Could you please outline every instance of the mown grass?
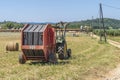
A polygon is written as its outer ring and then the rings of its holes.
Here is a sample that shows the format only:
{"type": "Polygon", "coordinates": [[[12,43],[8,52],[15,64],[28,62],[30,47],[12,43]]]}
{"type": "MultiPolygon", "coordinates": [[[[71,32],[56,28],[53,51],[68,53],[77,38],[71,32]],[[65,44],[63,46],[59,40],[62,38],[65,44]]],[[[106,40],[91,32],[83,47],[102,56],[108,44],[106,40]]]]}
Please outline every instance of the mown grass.
{"type": "Polygon", "coordinates": [[[114,41],[116,41],[120,43],[120,36],[115,36],[117,37],[112,36],[108,36],[108,39],[110,39],[114,41]]]}
{"type": "Polygon", "coordinates": [[[103,75],[111,69],[116,67],[116,66],[120,61],[120,49],[117,48],[108,44],[99,44],[97,40],[98,39],[93,39],[87,35],[81,34],[80,37],[67,37],[67,39],[68,47],[72,49],[72,57],[70,60],[60,61],[59,59],[59,63],[55,65],[50,64],[46,63],[38,62],[40,63],[34,63],[29,61],[25,64],[22,65],[18,63],[18,54],[22,51],[12,52],[6,52],[5,47],[6,43],[10,41],[19,42],[20,44],[20,33],[0,33],[0,80],[96,80],[99,78],[103,77],[103,75]]]}

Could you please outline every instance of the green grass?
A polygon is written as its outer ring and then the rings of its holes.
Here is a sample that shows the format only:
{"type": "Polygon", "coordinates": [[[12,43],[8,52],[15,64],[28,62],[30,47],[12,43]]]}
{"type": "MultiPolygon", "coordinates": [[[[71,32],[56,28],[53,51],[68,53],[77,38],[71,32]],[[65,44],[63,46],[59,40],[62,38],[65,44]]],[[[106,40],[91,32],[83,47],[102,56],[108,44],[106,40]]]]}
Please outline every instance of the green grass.
{"type": "Polygon", "coordinates": [[[7,43],[10,41],[19,42],[20,44],[20,33],[0,33],[0,80],[91,80],[99,78],[111,69],[115,68],[116,66],[120,61],[120,49],[117,48],[108,44],[99,44],[97,40],[98,39],[93,39],[90,37],[83,34],[79,37],[67,37],[67,39],[68,47],[72,49],[72,57],[70,60],[62,61],[59,60],[59,63],[55,65],[50,64],[46,63],[32,63],[29,61],[22,65],[18,63],[18,55],[21,51],[10,52],[6,52],[5,47],[6,43],[7,43]]]}
{"type": "Polygon", "coordinates": [[[114,41],[116,41],[120,43],[120,36],[115,36],[117,37],[112,36],[108,36],[108,39],[110,39],[114,41]]]}

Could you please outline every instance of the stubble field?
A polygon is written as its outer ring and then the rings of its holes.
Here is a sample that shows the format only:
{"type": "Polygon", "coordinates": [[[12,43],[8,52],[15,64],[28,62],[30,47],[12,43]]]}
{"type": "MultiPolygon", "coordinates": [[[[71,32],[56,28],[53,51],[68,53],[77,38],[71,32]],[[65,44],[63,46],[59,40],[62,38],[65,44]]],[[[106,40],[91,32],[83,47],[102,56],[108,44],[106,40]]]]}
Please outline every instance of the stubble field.
{"type": "Polygon", "coordinates": [[[69,35],[67,38],[67,41],[68,47],[72,49],[72,58],[68,60],[61,61],[59,60],[58,64],[55,65],[46,63],[39,62],[34,63],[30,61],[27,61],[26,64],[19,64],[18,60],[18,56],[21,51],[9,52],[8,53],[5,49],[6,44],[9,42],[18,42],[20,45],[20,33],[5,33],[1,32],[0,35],[0,80],[96,80],[99,78],[104,77],[103,74],[107,73],[107,72],[116,67],[117,64],[120,63],[120,49],[117,48],[109,44],[99,44],[97,39],[93,39],[87,35],[85,34],[80,34],[79,37],[73,37],[69,35]]]}

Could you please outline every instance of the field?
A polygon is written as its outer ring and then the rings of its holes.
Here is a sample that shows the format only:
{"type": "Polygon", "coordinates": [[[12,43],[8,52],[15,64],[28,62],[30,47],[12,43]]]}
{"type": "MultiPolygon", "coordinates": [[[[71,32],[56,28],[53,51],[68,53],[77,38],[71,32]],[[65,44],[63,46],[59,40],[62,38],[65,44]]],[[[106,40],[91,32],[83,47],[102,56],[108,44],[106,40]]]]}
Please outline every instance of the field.
{"type": "Polygon", "coordinates": [[[28,61],[27,63],[22,65],[18,63],[18,56],[21,51],[10,52],[6,52],[5,47],[5,46],[9,41],[18,42],[20,43],[20,33],[0,33],[0,80],[96,80],[102,78],[100,77],[104,77],[103,75],[112,69],[116,67],[116,65],[120,63],[120,49],[117,48],[108,44],[99,44],[97,39],[93,39],[87,35],[85,34],[80,34],[80,36],[78,37],[73,37],[69,35],[67,38],[68,47],[72,49],[72,57],[70,60],[60,61],[59,59],[59,63],[55,65],[46,63],[38,62],[35,63],[35,62],[28,61]]]}
{"type": "Polygon", "coordinates": [[[120,36],[114,36],[116,37],[112,36],[108,36],[108,39],[110,39],[114,41],[116,41],[120,43],[120,36]]]}

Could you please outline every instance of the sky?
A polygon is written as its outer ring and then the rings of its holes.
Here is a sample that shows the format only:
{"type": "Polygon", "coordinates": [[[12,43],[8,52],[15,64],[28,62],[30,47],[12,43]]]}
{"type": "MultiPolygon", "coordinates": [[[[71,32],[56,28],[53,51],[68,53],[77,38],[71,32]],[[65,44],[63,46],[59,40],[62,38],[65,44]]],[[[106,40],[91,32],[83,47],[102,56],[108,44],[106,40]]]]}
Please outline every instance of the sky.
{"type": "MultiPolygon", "coordinates": [[[[66,22],[73,21],[79,21],[84,20],[91,19],[93,15],[93,18],[97,18],[99,17],[99,3],[101,3],[107,5],[113,6],[119,8],[120,8],[120,0],[0,0],[0,21],[7,21],[24,22],[51,22],[68,21],[66,22]]],[[[104,17],[119,19],[120,19],[120,9],[116,9],[105,6],[101,6],[103,7],[103,11],[104,17]]]]}

